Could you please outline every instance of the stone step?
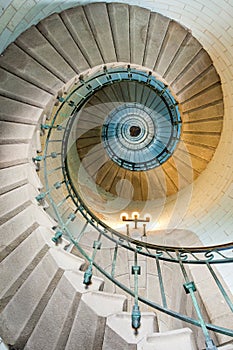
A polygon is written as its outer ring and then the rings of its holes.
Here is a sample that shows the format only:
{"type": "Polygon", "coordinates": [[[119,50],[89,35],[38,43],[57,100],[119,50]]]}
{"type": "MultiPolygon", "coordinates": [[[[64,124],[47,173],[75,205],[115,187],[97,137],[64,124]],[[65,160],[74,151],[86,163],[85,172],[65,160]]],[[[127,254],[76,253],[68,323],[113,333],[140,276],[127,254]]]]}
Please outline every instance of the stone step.
{"type": "Polygon", "coordinates": [[[19,47],[13,43],[6,49],[2,58],[0,62],[1,67],[18,76],[44,90],[52,94],[56,94],[58,90],[62,88],[63,84],[61,80],[56,77],[49,71],[29,55],[26,53],[19,47]],[[17,57],[17,60],[14,59],[17,57]]]}
{"type": "Polygon", "coordinates": [[[20,124],[8,122],[0,121],[0,144],[9,144],[28,143],[32,138],[36,127],[33,125],[20,124]]]}
{"type": "Polygon", "coordinates": [[[29,104],[36,107],[43,108],[48,104],[52,96],[52,95],[19,77],[1,68],[0,69],[0,91],[1,95],[5,96],[17,101],[29,104]]]}
{"type": "Polygon", "coordinates": [[[156,63],[155,68],[156,72],[160,74],[163,77],[169,68],[169,67],[179,50],[187,34],[187,30],[179,24],[177,22],[171,21],[169,24],[164,40],[161,47],[161,51],[159,53],[158,59],[156,63]]]}
{"type": "Polygon", "coordinates": [[[115,48],[117,60],[120,62],[130,62],[130,39],[129,16],[130,16],[129,12],[129,8],[128,4],[119,4],[111,3],[107,5],[110,23],[112,31],[113,40],[115,48]]]}
{"type": "MultiPolygon", "coordinates": [[[[50,350],[64,350],[69,336],[73,333],[72,327],[74,318],[77,317],[77,309],[80,303],[80,298],[86,294],[90,294],[89,290],[98,290],[100,286],[99,281],[93,278],[93,282],[89,289],[76,288],[77,279],[82,286],[83,274],[65,272],[58,284],[43,313],[39,321],[33,331],[24,349],[33,349],[37,350],[41,349],[50,350]],[[70,279],[74,279],[75,283],[71,285],[70,279]]],[[[81,339],[79,337],[75,348],[77,349],[81,343],[81,339]]],[[[78,323],[83,322],[79,318],[78,323]]]]}
{"type": "Polygon", "coordinates": [[[119,99],[115,91],[115,86],[113,85],[107,85],[109,86],[105,86],[104,89],[97,91],[95,95],[99,99],[100,103],[105,104],[107,108],[108,111],[110,111],[115,108],[119,105],[118,99],[119,99]]]}
{"type": "Polygon", "coordinates": [[[144,66],[150,68],[148,69],[154,70],[155,65],[158,59],[159,54],[167,32],[170,21],[169,18],[165,17],[158,13],[151,13],[147,31],[147,41],[144,54],[143,63],[144,66]]]}
{"type": "Polygon", "coordinates": [[[1,214],[0,219],[1,224],[5,222],[17,214],[31,204],[31,198],[36,197],[37,193],[30,183],[22,186],[4,194],[1,196],[0,201],[1,214]]]}
{"type": "Polygon", "coordinates": [[[70,66],[65,60],[39,31],[36,27],[32,27],[19,36],[16,41],[16,44],[22,49],[48,70],[55,76],[63,82],[65,83],[72,79],[76,74],[70,66]]]}
{"type": "Polygon", "coordinates": [[[184,112],[186,112],[200,108],[201,106],[205,106],[205,105],[217,103],[222,97],[222,93],[221,86],[219,85],[213,85],[213,86],[205,90],[199,95],[194,96],[194,97],[189,100],[182,103],[182,107],[184,112]]]}
{"type": "Polygon", "coordinates": [[[104,282],[103,279],[95,276],[92,277],[92,282],[88,287],[85,285],[83,283],[84,272],[78,271],[66,271],[65,275],[69,281],[77,291],[78,292],[81,294],[85,292],[94,290],[97,291],[103,291],[104,286],[104,282]]]}
{"type": "Polygon", "coordinates": [[[2,225],[0,237],[0,255],[2,260],[16,248],[25,239],[37,228],[39,224],[36,221],[34,217],[34,206],[30,205],[17,214],[16,214],[10,219],[2,225]]]}
{"type": "MultiPolygon", "coordinates": [[[[89,131],[87,134],[89,142],[86,147],[85,143],[82,143],[85,139],[79,139],[81,143],[81,145],[79,143],[77,147],[78,151],[78,154],[81,159],[81,160],[87,156],[88,156],[93,153],[97,154],[95,155],[99,154],[99,151],[102,150],[103,150],[103,146],[101,142],[95,143],[96,141],[95,139],[93,143],[92,140],[91,134],[89,131]]],[[[95,135],[95,132],[92,134],[95,135]]],[[[102,151],[102,155],[104,152],[102,151]]],[[[94,137],[97,139],[95,136],[94,137]]]]}
{"type": "Polygon", "coordinates": [[[202,49],[195,57],[192,62],[192,64],[187,66],[182,72],[182,73],[178,75],[174,81],[172,82],[171,87],[178,93],[184,89],[187,85],[191,84],[193,80],[194,80],[207,69],[211,66],[212,63],[207,53],[202,49]]]}
{"type": "MultiPolygon", "coordinates": [[[[39,226],[38,229],[40,232],[40,234],[43,238],[46,243],[49,247],[62,252],[66,245],[70,244],[70,243],[66,238],[62,237],[58,244],[55,244],[52,240],[53,236],[54,238],[55,231],[47,226],[39,226]]],[[[76,266],[78,269],[82,267],[83,262],[82,258],[76,262],[76,266]]],[[[50,253],[53,257],[53,254],[51,254],[51,250],[50,248],[50,253]]],[[[54,224],[53,227],[56,227],[54,224]]],[[[53,259],[54,258],[56,260],[54,255],[53,259]]]]}
{"type": "Polygon", "coordinates": [[[27,173],[28,167],[27,163],[22,165],[15,166],[13,167],[5,168],[0,170],[0,194],[3,194],[11,190],[24,185],[28,182],[28,177],[27,173]]]}
{"type": "Polygon", "coordinates": [[[50,254],[56,262],[59,268],[62,268],[63,270],[70,271],[77,271],[81,269],[85,266],[85,262],[84,259],[78,257],[68,253],[63,248],[58,246],[59,247],[53,248],[51,248],[49,252],[50,254]]]}
{"type": "Polygon", "coordinates": [[[42,184],[35,170],[35,165],[32,163],[26,163],[28,164],[23,164],[5,168],[1,169],[0,170],[0,194],[3,194],[7,192],[29,183],[36,189],[40,189],[42,188],[42,184]]]}
{"type": "Polygon", "coordinates": [[[3,309],[24,282],[32,272],[39,262],[47,252],[49,248],[45,241],[41,235],[39,230],[35,230],[15,249],[1,262],[0,276],[1,284],[0,289],[1,309],[3,309]]]}
{"type": "MultiPolygon", "coordinates": [[[[67,274],[67,277],[77,292],[82,293],[88,291],[82,283],[84,274],[78,270],[83,264],[83,260],[77,257],[73,256],[62,250],[59,248],[51,248],[41,260],[18,290],[2,312],[0,323],[0,328],[4,338],[10,344],[20,347],[24,346],[44,311],[48,302],[57,286],[65,270],[67,274]]],[[[98,290],[103,288],[103,280],[98,278],[93,277],[92,282],[88,290],[98,290]]],[[[59,306],[57,311],[59,311],[61,306],[59,306]]],[[[52,314],[49,312],[50,318],[52,314]]]]}
{"type": "Polygon", "coordinates": [[[219,77],[214,67],[210,66],[209,68],[205,70],[202,74],[198,75],[197,78],[192,81],[192,84],[190,84],[184,88],[180,94],[178,94],[180,102],[182,102],[188,99],[197,94],[199,94],[204,90],[215,84],[219,81],[219,77]]]}
{"type": "Polygon", "coordinates": [[[63,273],[62,269],[58,269],[57,265],[51,255],[47,253],[22,285],[3,311],[1,315],[0,324],[0,331],[3,338],[8,344],[20,348],[24,348],[28,338],[33,330],[56,287],[63,273]]]}
{"type": "Polygon", "coordinates": [[[98,168],[98,174],[96,178],[96,183],[102,188],[107,191],[111,191],[111,188],[115,178],[119,170],[119,169],[118,165],[117,165],[111,161],[107,161],[102,165],[103,164],[98,164],[98,161],[96,161],[96,171],[98,168]],[[106,171],[105,174],[106,174],[103,178],[103,172],[104,172],[107,167],[108,169],[107,173],[106,171]]]}
{"type": "Polygon", "coordinates": [[[1,156],[0,163],[0,168],[4,168],[9,167],[20,164],[23,164],[28,162],[29,153],[31,150],[29,145],[27,144],[9,144],[7,145],[0,145],[0,152],[1,156]]]}
{"type": "Polygon", "coordinates": [[[96,96],[92,96],[92,97],[89,102],[90,103],[87,103],[80,116],[80,119],[99,123],[103,122],[106,117],[112,109],[112,104],[108,103],[107,102],[106,104],[104,100],[102,100],[102,96],[99,97],[98,93],[97,92],[96,96]],[[95,118],[93,121],[93,116],[95,116],[95,118]]]}
{"type": "Polygon", "coordinates": [[[140,65],[144,65],[143,64],[144,57],[148,31],[149,27],[150,17],[150,11],[144,8],[141,8],[137,6],[130,6],[129,11],[129,15],[130,15],[129,19],[130,43],[129,45],[130,49],[130,55],[131,57],[130,62],[136,63],[140,65]]]}
{"type": "MultiPolygon", "coordinates": [[[[123,92],[121,88],[121,84],[119,84],[121,83],[117,84],[111,88],[113,89],[116,101],[118,101],[118,104],[121,105],[124,101],[124,97],[123,92]]],[[[107,89],[110,87],[105,88],[107,89]]]]}
{"type": "Polygon", "coordinates": [[[101,127],[106,116],[106,114],[102,112],[99,112],[102,114],[102,118],[100,115],[98,110],[95,110],[95,107],[90,107],[92,108],[92,112],[89,111],[89,107],[86,111],[85,110],[82,114],[80,121],[79,120],[80,124],[81,131],[78,131],[78,135],[76,136],[80,136],[84,133],[88,131],[94,129],[92,128],[97,128],[101,127]],[[96,117],[97,115],[98,113],[98,117],[96,117]]]}
{"type": "Polygon", "coordinates": [[[84,11],[85,13],[91,29],[94,34],[96,42],[103,58],[104,62],[108,63],[109,62],[115,62],[117,61],[115,48],[114,45],[111,26],[108,13],[107,6],[105,3],[97,3],[93,4],[89,4],[84,7],[84,11]]]}
{"type": "Polygon", "coordinates": [[[198,350],[196,345],[192,331],[188,328],[182,328],[184,329],[173,330],[168,332],[160,333],[155,333],[151,335],[146,336],[143,340],[138,343],[138,349],[143,350],[170,350],[171,348],[175,350],[198,350]]]}
{"type": "Polygon", "coordinates": [[[80,49],[84,57],[91,67],[94,67],[104,63],[103,59],[98,47],[95,39],[95,35],[96,31],[92,32],[91,30],[83,7],[80,7],[68,10],[61,13],[61,17],[67,28],[71,34],[74,40],[80,49]]]}
{"type": "Polygon", "coordinates": [[[200,51],[202,47],[201,46],[199,42],[191,35],[191,34],[187,36],[187,39],[184,46],[182,43],[177,53],[175,58],[172,63],[169,70],[167,70],[164,76],[164,77],[169,84],[171,84],[177,77],[177,76],[181,74],[184,69],[185,71],[185,67],[189,65],[189,64],[200,51]]]}
{"type": "Polygon", "coordinates": [[[0,102],[1,106],[0,113],[0,118],[1,120],[17,122],[25,124],[29,124],[36,125],[38,122],[43,111],[43,109],[38,107],[32,106],[22,102],[13,100],[9,98],[4,96],[0,96],[0,102]]]}
{"type": "Polygon", "coordinates": [[[141,316],[141,325],[136,334],[131,325],[131,314],[127,312],[123,312],[107,317],[104,339],[102,350],[113,350],[111,349],[119,350],[126,349],[130,350],[137,349],[140,341],[148,334],[158,331],[157,319],[155,314],[150,312],[143,312],[141,316]]]}
{"type": "Polygon", "coordinates": [[[37,25],[37,27],[39,30],[47,39],[52,45],[60,54],[72,68],[77,74],[84,71],[90,67],[82,54],[82,53],[70,34],[64,23],[61,18],[58,14],[54,14],[50,16],[37,25]]]}
{"type": "Polygon", "coordinates": [[[76,315],[74,321],[68,341],[65,349],[68,350],[84,349],[88,350],[93,349],[102,349],[104,334],[105,329],[106,319],[109,315],[120,312],[126,309],[126,297],[119,295],[100,292],[90,292],[82,295],[76,315]]]}

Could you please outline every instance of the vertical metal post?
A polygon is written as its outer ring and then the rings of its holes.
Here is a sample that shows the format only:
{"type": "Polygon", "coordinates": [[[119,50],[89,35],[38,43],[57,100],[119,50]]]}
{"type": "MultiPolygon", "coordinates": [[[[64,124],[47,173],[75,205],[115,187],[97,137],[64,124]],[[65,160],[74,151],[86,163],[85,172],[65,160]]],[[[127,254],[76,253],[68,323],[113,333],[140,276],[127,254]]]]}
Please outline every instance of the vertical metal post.
{"type": "Polygon", "coordinates": [[[98,240],[93,242],[93,246],[94,250],[93,249],[92,257],[90,261],[90,263],[87,269],[84,274],[84,277],[83,284],[85,284],[87,288],[91,283],[92,273],[93,262],[95,258],[98,249],[99,250],[101,247],[101,236],[102,234],[100,233],[98,240]]]}
{"type": "Polygon", "coordinates": [[[77,239],[76,240],[77,243],[80,241],[84,234],[87,226],[88,226],[88,222],[87,220],[83,227],[77,239]]]}
{"type": "Polygon", "coordinates": [[[161,270],[160,263],[157,255],[156,258],[156,262],[158,275],[160,287],[161,297],[164,309],[165,308],[167,308],[167,303],[165,293],[163,281],[161,270]]]}
{"type": "Polygon", "coordinates": [[[207,262],[206,264],[217,285],[225,300],[229,307],[232,312],[233,312],[233,305],[229,297],[220,281],[217,276],[210,264],[207,262]]]}
{"type": "Polygon", "coordinates": [[[114,251],[113,261],[112,263],[112,267],[111,274],[112,278],[114,278],[116,265],[116,262],[118,250],[118,244],[116,244],[114,251]]]}
{"type": "Polygon", "coordinates": [[[134,328],[136,333],[141,324],[140,322],[141,320],[141,314],[140,309],[138,303],[138,275],[140,275],[140,266],[138,266],[137,261],[137,251],[135,251],[134,260],[134,266],[132,266],[132,273],[134,276],[134,296],[135,296],[133,308],[131,317],[132,321],[132,328],[134,328]]]}
{"type": "Polygon", "coordinates": [[[206,346],[206,350],[217,350],[217,348],[214,343],[210,336],[204,320],[199,306],[195,295],[196,289],[195,283],[192,281],[190,281],[186,271],[183,263],[180,257],[179,252],[177,252],[177,255],[182,272],[185,280],[184,287],[186,294],[190,294],[191,298],[201,326],[205,339],[206,346]]]}

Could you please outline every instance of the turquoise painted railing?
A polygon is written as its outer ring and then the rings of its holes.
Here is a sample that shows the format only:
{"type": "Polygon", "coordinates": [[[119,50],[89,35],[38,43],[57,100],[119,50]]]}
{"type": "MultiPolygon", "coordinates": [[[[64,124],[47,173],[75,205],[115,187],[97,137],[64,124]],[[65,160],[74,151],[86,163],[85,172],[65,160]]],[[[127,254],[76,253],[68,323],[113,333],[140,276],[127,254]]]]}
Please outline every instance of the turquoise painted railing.
{"type": "MultiPolygon", "coordinates": [[[[156,94],[163,95],[167,89],[164,84],[160,83],[146,72],[135,71],[129,67],[123,68],[108,69],[105,67],[93,76],[81,78],[67,98],[59,97],[60,104],[54,116],[48,124],[41,125],[41,130],[46,134],[44,151],[43,155],[34,158],[34,163],[40,163],[44,171],[44,178],[45,192],[41,192],[36,198],[39,204],[43,205],[44,201],[48,200],[50,205],[49,212],[57,222],[53,239],[54,243],[58,244],[62,237],[68,238],[71,243],[89,263],[84,275],[84,284],[90,285],[94,267],[115,284],[134,298],[134,303],[132,313],[132,326],[136,331],[140,327],[141,317],[139,301],[155,309],[173,317],[201,328],[205,337],[206,349],[217,349],[208,331],[211,331],[233,337],[233,329],[218,326],[205,321],[197,297],[198,289],[189,272],[189,266],[193,265],[204,266],[215,282],[216,287],[220,292],[228,309],[233,313],[233,303],[214,268],[214,264],[233,264],[233,243],[207,247],[181,247],[156,245],[142,241],[138,241],[111,228],[92,213],[91,208],[88,208],[73,184],[67,163],[67,156],[70,133],[77,113],[81,109],[92,94],[103,87],[118,81],[137,81],[146,86],[150,85],[156,94]],[[185,315],[169,308],[167,298],[161,266],[165,261],[180,267],[180,272],[183,277],[183,287],[187,295],[191,300],[196,313],[196,318],[185,315]],[[139,294],[138,282],[140,278],[141,270],[139,257],[141,256],[153,262],[158,279],[161,298],[161,305],[147,299],[139,294]],[[132,272],[134,280],[134,288],[130,288],[122,283],[117,277],[115,272],[118,261],[118,252],[122,248],[134,255],[134,263],[132,267],[132,272]],[[103,242],[108,241],[114,252],[111,263],[111,272],[107,272],[95,259],[101,251],[103,242]],[[83,244],[87,230],[90,226],[97,234],[92,243],[92,254],[83,244]],[[73,233],[75,221],[80,228],[80,216],[83,226],[78,235],[73,233]]],[[[180,121],[176,102],[171,96],[167,94],[167,102],[171,108],[172,118],[177,121],[177,127],[180,121]]],[[[178,127],[177,132],[181,132],[178,127]]]]}

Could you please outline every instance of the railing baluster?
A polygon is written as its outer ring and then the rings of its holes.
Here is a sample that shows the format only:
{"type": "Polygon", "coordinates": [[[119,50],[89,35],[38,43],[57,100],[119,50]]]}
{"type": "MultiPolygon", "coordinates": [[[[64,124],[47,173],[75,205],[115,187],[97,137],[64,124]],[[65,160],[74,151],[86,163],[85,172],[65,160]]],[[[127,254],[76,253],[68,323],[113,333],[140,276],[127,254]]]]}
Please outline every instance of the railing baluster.
{"type": "Polygon", "coordinates": [[[85,233],[85,231],[87,227],[89,222],[87,221],[86,221],[83,227],[76,240],[77,243],[79,243],[79,242],[85,233]]]}
{"type": "Polygon", "coordinates": [[[118,243],[116,243],[116,245],[114,249],[114,254],[112,264],[111,274],[112,278],[114,278],[116,266],[116,263],[118,251],[118,243]]]}
{"type": "Polygon", "coordinates": [[[176,116],[176,101],[170,100],[166,97],[166,86],[155,79],[152,74],[145,72],[136,72],[133,67],[107,69],[105,65],[102,72],[90,77],[85,77],[81,85],[74,88],[67,98],[59,97],[60,105],[57,109],[55,115],[50,124],[45,124],[41,126],[42,131],[47,130],[45,149],[43,156],[37,156],[32,160],[36,162],[44,161],[45,192],[40,194],[38,200],[42,201],[45,197],[49,199],[54,212],[54,216],[59,224],[53,239],[54,243],[58,244],[64,233],[89,263],[84,275],[84,283],[87,287],[91,282],[93,265],[104,275],[121,288],[134,297],[134,303],[132,311],[132,325],[136,332],[140,326],[141,320],[141,315],[138,302],[142,300],[145,304],[176,318],[190,323],[202,328],[206,341],[207,350],[217,349],[209,336],[208,329],[233,337],[233,330],[205,323],[195,295],[195,283],[189,280],[185,267],[189,264],[201,264],[207,266],[231,311],[233,311],[233,306],[219,279],[212,268],[211,264],[233,262],[233,257],[223,255],[221,251],[232,248],[230,244],[222,247],[196,248],[188,248],[157,246],[144,241],[138,242],[132,239],[129,234],[125,235],[121,234],[100,221],[87,207],[80,196],[72,186],[69,170],[66,166],[66,161],[68,140],[73,121],[81,106],[99,84],[99,88],[121,81],[131,80],[146,85],[155,91],[156,95],[149,106],[156,106],[156,99],[159,94],[166,98],[168,103],[173,105],[172,113],[176,126],[181,120],[178,112],[176,116]],[[186,293],[190,294],[198,319],[195,319],[168,309],[164,285],[164,278],[162,274],[161,261],[168,261],[172,263],[179,263],[185,280],[184,286],[186,293]],[[141,297],[138,293],[138,279],[141,271],[138,265],[138,253],[149,259],[155,259],[157,267],[161,298],[161,305],[156,304],[151,301],[141,297]],[[132,270],[134,281],[134,288],[130,289],[120,283],[115,274],[118,261],[118,251],[119,247],[134,253],[134,263],[132,270]],[[96,253],[101,247],[101,234],[115,244],[111,265],[111,273],[108,273],[95,262],[96,253]],[[89,223],[99,234],[98,240],[94,241],[92,254],[87,253],[80,243],[89,223]],[[76,240],[72,235],[69,225],[75,218],[77,211],[85,218],[85,222],[76,240]],[[69,194],[56,205],[53,189],[59,190],[63,182],[66,184],[66,192],[69,194]],[[64,212],[68,210],[65,206],[61,208],[68,198],[72,199],[76,206],[76,210],[67,217],[64,212]],[[62,170],[63,178],[51,187],[49,175],[62,170]],[[48,170],[45,164],[55,158],[60,162],[58,167],[48,170]],[[62,148],[56,146],[56,153],[49,143],[60,142],[62,148]],[[53,152],[47,152],[51,147],[53,152]],[[64,113],[69,109],[71,113],[64,113]],[[59,140],[56,139],[59,131],[59,140]],[[68,118],[63,121],[62,117],[68,118]]]}
{"type": "Polygon", "coordinates": [[[101,238],[102,234],[100,234],[97,240],[93,242],[93,251],[91,260],[89,265],[87,269],[84,274],[84,278],[83,283],[84,284],[87,286],[91,284],[92,272],[93,263],[98,249],[99,251],[101,247],[101,238]]]}
{"type": "Polygon", "coordinates": [[[164,287],[162,275],[161,271],[160,262],[158,257],[156,254],[156,263],[158,275],[160,288],[162,303],[164,308],[167,308],[167,304],[165,292],[164,287]]]}
{"type": "Polygon", "coordinates": [[[139,265],[138,267],[137,256],[137,250],[135,250],[134,257],[134,266],[132,266],[132,273],[134,276],[134,304],[133,306],[131,318],[132,318],[132,328],[136,329],[135,330],[136,335],[139,327],[140,327],[141,323],[141,314],[140,309],[138,303],[138,275],[140,275],[141,271],[141,269],[139,265]]]}
{"type": "Polygon", "coordinates": [[[225,300],[231,311],[233,312],[233,304],[230,299],[223,286],[213,269],[209,263],[207,262],[206,264],[217,285],[225,300]]]}
{"type": "Polygon", "coordinates": [[[179,251],[178,253],[177,251],[177,255],[179,262],[179,264],[185,280],[185,283],[183,284],[186,294],[190,294],[191,298],[201,326],[205,339],[206,346],[206,350],[217,350],[217,348],[214,343],[210,336],[204,320],[196,297],[194,293],[196,292],[196,287],[194,282],[190,280],[187,273],[183,263],[180,257],[179,251]]]}
{"type": "Polygon", "coordinates": [[[64,199],[60,201],[57,205],[58,208],[63,205],[70,196],[71,195],[67,195],[64,199]]]}

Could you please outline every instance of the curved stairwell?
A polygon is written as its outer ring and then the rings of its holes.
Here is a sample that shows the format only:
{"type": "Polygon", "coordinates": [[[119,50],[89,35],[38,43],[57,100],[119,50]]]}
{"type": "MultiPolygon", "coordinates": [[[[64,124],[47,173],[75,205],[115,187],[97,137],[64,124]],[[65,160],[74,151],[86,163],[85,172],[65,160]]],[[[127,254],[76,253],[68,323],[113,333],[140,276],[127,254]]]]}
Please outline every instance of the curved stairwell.
{"type": "MultiPolygon", "coordinates": [[[[221,135],[223,114],[223,103],[220,79],[208,55],[191,33],[174,21],[145,9],[124,4],[113,4],[98,3],[72,9],[51,16],[26,31],[12,44],[8,47],[0,58],[0,117],[1,121],[0,143],[1,157],[0,184],[1,231],[0,242],[1,256],[0,291],[1,299],[0,334],[4,341],[12,349],[124,349],[168,349],[172,338],[174,348],[179,350],[198,349],[190,330],[185,328],[178,331],[170,330],[170,333],[160,334],[156,316],[153,312],[143,311],[141,319],[142,326],[136,335],[131,327],[130,315],[127,311],[127,299],[125,295],[107,292],[110,284],[98,276],[92,278],[92,283],[86,288],[83,281],[88,262],[66,251],[69,242],[64,239],[57,245],[52,242],[58,224],[46,199],[41,207],[36,199],[44,185],[37,176],[34,159],[44,146],[44,138],[40,140],[41,124],[45,124],[60,103],[58,97],[64,97],[74,82],[78,82],[79,75],[94,67],[120,63],[126,68],[128,64],[146,67],[146,71],[151,70],[168,85],[179,103],[183,123],[182,140],[190,157],[193,171],[191,179],[184,176],[183,182],[171,181],[175,166],[172,159],[164,168],[167,180],[168,195],[175,193],[199,176],[213,156],[221,135]]],[[[174,155],[176,164],[182,174],[188,173],[191,165],[186,161],[182,147],[174,155]]],[[[118,89],[108,88],[116,97],[116,101],[109,101],[115,108],[120,98],[129,103],[132,98],[124,96],[126,82],[118,89]]],[[[99,133],[91,114],[84,118],[84,132],[89,116],[94,130],[87,129],[87,140],[99,133]]],[[[109,102],[108,94],[100,91],[90,105],[109,102]]],[[[75,209],[73,202],[67,201],[62,208],[64,217],[75,209]]],[[[49,177],[52,184],[59,180],[62,172],[60,168],[49,177]]],[[[112,166],[109,172],[112,185],[120,170],[112,166]]],[[[51,157],[47,170],[54,169],[58,159],[51,157]]],[[[58,142],[52,142],[51,152],[60,152],[58,142]]],[[[81,158],[86,146],[79,142],[81,158]]],[[[63,200],[61,192],[57,192],[57,203],[63,200]]],[[[79,229],[86,222],[79,216],[79,229]]],[[[104,188],[103,179],[99,173],[99,185],[104,188]]],[[[123,171],[119,178],[127,178],[127,174],[123,171]]],[[[218,349],[232,349],[232,344],[218,349]]],[[[108,187],[108,191],[115,193],[114,188],[108,187]]],[[[158,187],[158,180],[152,184],[158,187]]]]}

